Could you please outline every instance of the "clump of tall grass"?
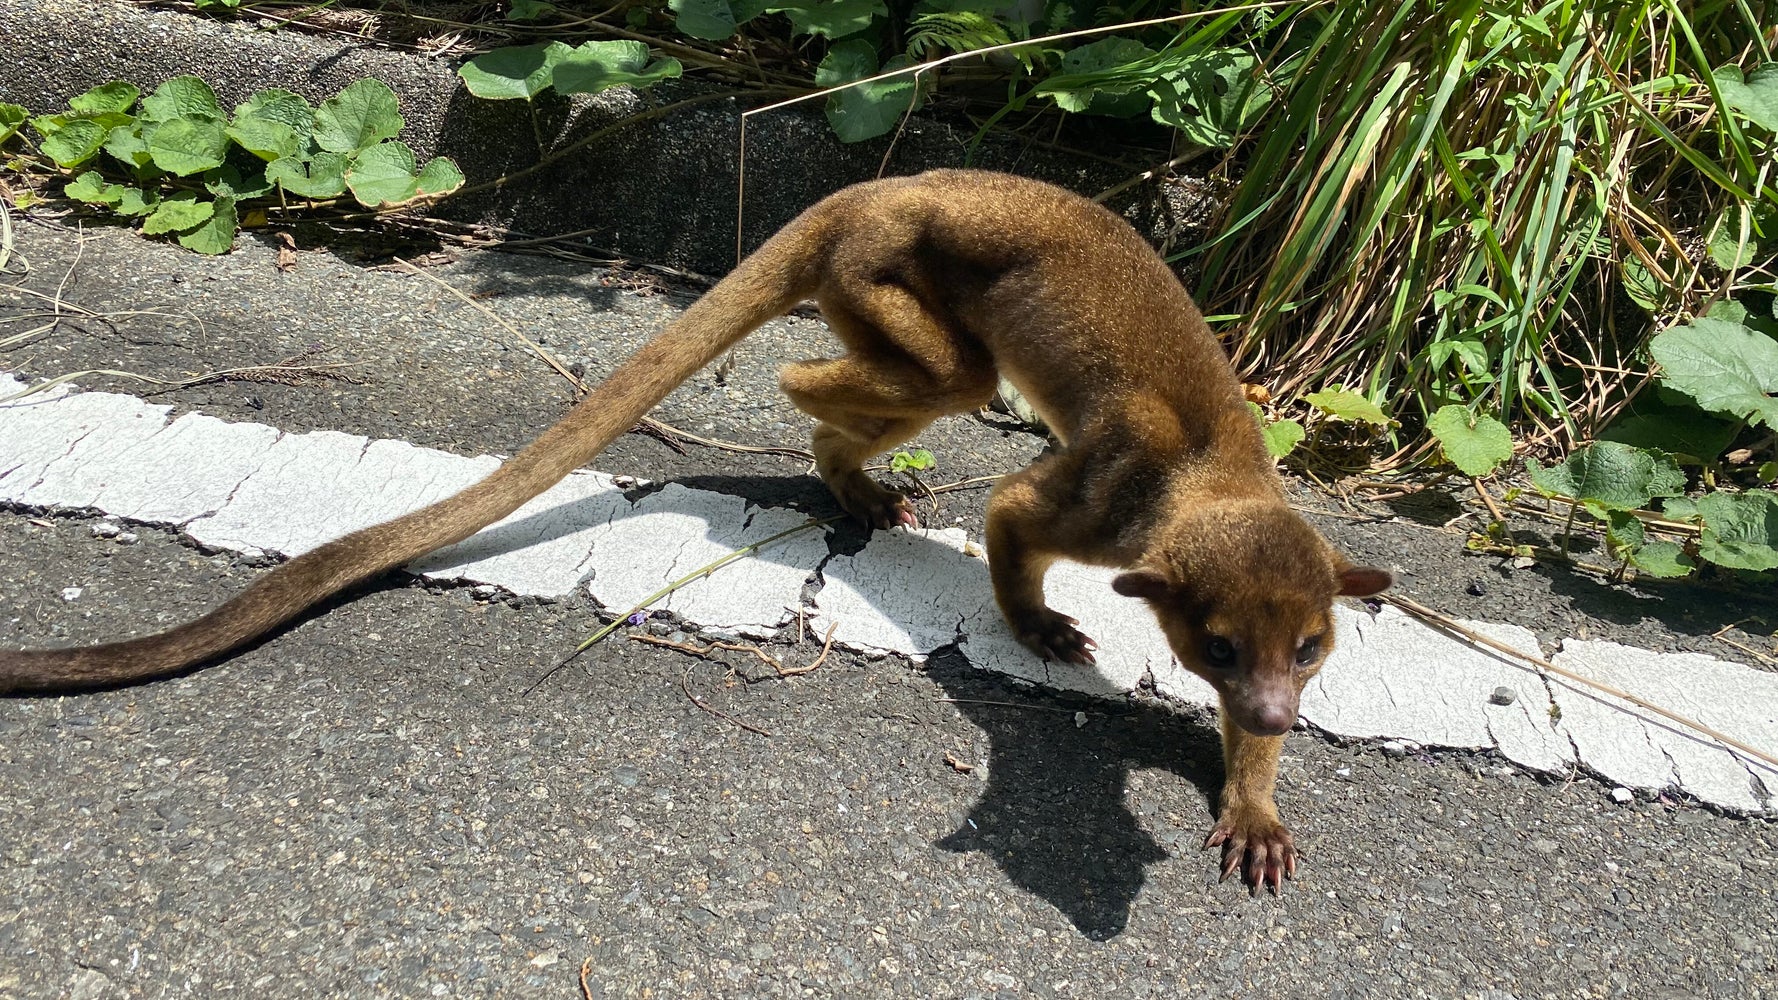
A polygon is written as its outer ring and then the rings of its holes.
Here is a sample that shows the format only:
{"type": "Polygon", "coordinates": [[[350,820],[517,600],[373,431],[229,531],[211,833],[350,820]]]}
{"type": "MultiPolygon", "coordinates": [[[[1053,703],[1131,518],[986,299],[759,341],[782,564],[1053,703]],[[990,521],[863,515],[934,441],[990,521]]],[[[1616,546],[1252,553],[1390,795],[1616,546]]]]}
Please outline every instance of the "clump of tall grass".
{"type": "Polygon", "coordinates": [[[1202,296],[1211,312],[1239,315],[1229,339],[1237,365],[1287,395],[1337,382],[1389,401],[1408,420],[1453,401],[1520,421],[1550,443],[1567,444],[1596,432],[1646,381],[1645,340],[1662,325],[1733,294],[1773,292],[1778,203],[1772,177],[1778,85],[1760,6],[1737,0],[1681,5],[1675,0],[1572,0],[1544,5],[1411,1],[1401,4],[1306,4],[1285,13],[1259,39],[1276,98],[1225,162],[1238,179],[1219,237],[1199,249],[1202,296]]]}

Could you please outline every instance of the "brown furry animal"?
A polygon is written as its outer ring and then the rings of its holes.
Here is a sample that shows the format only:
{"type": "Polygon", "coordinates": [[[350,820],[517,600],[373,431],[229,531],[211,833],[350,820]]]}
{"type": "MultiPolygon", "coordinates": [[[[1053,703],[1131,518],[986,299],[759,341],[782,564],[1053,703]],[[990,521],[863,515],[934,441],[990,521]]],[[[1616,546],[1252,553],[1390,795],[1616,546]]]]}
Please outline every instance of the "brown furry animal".
{"type": "Polygon", "coordinates": [[[864,474],[864,461],[911,437],[940,415],[972,411],[988,401],[1001,374],[1019,388],[1063,445],[999,485],[988,506],[987,547],[996,600],[1021,641],[1045,657],[1089,665],[1095,644],[1044,602],[1041,580],[1056,558],[1127,568],[1114,589],[1149,602],[1180,661],[1214,686],[1221,698],[1227,779],[1209,845],[1224,846],[1224,878],[1242,867],[1247,881],[1277,888],[1295,870],[1296,850],[1274,807],[1273,792],[1282,736],[1296,720],[1299,693],[1333,646],[1331,604],[1336,595],[1370,596],[1391,584],[1386,571],[1349,565],[1289,508],[1228,361],[1189,296],[1151,248],[1117,215],[1061,189],[1003,174],[950,170],[857,185],[830,196],[795,219],[640,350],[584,401],[486,479],[432,506],[342,538],[286,562],[209,615],[159,634],[94,647],[0,653],[0,692],[57,692],[137,682],[185,671],[279,628],[331,594],[473,535],[588,462],[677,386],[759,325],[812,296],[848,351],[838,358],[793,362],[783,369],[780,384],[796,405],[819,420],[813,436],[819,474],[845,509],[870,526],[915,525],[911,504],[864,474]]]}

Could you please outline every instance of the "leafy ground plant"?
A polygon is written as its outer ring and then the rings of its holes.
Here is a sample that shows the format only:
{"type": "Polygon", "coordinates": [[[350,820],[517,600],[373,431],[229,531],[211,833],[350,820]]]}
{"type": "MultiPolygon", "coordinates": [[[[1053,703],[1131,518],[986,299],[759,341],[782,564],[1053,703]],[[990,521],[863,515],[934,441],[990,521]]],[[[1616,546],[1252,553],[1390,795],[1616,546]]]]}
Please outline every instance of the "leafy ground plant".
{"type": "MultiPolygon", "coordinates": [[[[243,218],[262,218],[268,207],[338,199],[347,194],[365,208],[392,208],[444,196],[462,186],[464,177],[451,159],[438,157],[420,167],[410,147],[394,138],[404,124],[393,91],[379,80],[359,80],[315,108],[298,94],[276,89],[257,92],[228,114],[209,85],[196,76],[170,78],[145,98],[133,84],[115,80],[76,97],[63,112],[28,119],[39,152],[66,178],[63,194],[120,218],[139,220],[143,234],[172,236],[184,247],[208,255],[228,252],[243,218]]],[[[23,108],[0,104],[0,143],[21,135],[23,108]]]]}

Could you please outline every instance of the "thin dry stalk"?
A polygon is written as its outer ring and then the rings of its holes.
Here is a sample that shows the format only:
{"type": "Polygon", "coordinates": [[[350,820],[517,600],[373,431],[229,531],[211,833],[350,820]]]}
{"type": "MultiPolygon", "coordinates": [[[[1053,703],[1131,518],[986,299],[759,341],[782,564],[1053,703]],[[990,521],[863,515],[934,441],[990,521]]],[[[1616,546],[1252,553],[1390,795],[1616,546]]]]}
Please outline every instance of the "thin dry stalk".
{"type": "Polygon", "coordinates": [[[1688,717],[1667,709],[1622,689],[1596,680],[1554,664],[1543,658],[1531,655],[1460,625],[1454,620],[1405,596],[1385,594],[1380,599],[1414,615],[1444,632],[1482,646],[1545,671],[1656,714],[1678,725],[1707,737],[1778,770],[1778,756],[1759,749],[1688,717]]]}

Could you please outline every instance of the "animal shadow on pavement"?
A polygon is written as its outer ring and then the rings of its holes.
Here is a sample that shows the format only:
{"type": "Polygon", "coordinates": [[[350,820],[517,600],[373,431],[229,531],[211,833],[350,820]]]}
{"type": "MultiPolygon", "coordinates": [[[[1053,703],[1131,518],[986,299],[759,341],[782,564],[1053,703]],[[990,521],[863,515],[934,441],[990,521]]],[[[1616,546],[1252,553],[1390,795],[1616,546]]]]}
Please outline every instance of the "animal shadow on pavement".
{"type": "Polygon", "coordinates": [[[1208,804],[1188,803],[1185,809],[1202,808],[1202,824],[1178,832],[1191,854],[1211,824],[1221,782],[1220,741],[1212,725],[1157,707],[1137,705],[1108,709],[1105,702],[1081,703],[1092,721],[1078,727],[1072,710],[1055,711],[1062,703],[1008,684],[974,667],[948,649],[929,659],[926,673],[956,699],[958,709],[987,735],[990,747],[985,788],[962,825],[936,845],[952,852],[980,851],[994,861],[1013,883],[1053,905],[1086,937],[1100,942],[1122,933],[1150,866],[1170,856],[1149,830],[1172,822],[1161,814],[1142,819],[1131,811],[1127,791],[1130,772],[1154,767],[1194,784],[1208,804]]]}

